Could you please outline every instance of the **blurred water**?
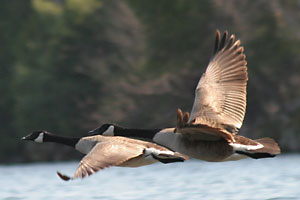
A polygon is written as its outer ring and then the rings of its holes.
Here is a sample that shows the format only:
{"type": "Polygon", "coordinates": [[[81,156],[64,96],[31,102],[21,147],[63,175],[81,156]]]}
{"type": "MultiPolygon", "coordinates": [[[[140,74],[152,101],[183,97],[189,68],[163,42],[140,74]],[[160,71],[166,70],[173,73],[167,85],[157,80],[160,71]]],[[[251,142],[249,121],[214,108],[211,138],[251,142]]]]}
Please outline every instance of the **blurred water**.
{"type": "Polygon", "coordinates": [[[111,200],[120,199],[205,199],[245,199],[250,200],[255,199],[280,200],[278,199],[300,200],[300,154],[289,154],[270,159],[255,160],[251,159],[221,163],[212,163],[194,160],[183,163],[178,163],[165,165],[159,163],[138,168],[126,168],[112,167],[99,172],[83,180],[77,180],[66,182],[60,180],[56,174],[56,170],[69,175],[73,174],[77,167],[77,162],[42,163],[15,165],[0,165],[0,199],[9,200],[18,199],[42,200],[53,199],[70,199],[74,200],[103,199],[111,200]]]}

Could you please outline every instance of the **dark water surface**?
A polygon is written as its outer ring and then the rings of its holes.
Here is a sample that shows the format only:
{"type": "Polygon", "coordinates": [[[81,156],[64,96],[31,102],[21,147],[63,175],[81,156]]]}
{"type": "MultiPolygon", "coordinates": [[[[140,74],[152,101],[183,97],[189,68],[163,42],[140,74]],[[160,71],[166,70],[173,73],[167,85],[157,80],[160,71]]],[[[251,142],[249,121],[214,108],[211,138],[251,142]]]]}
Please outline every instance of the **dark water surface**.
{"type": "Polygon", "coordinates": [[[165,165],[160,163],[138,168],[128,168],[112,167],[99,172],[85,179],[66,182],[60,180],[56,174],[57,170],[69,175],[73,174],[77,168],[78,162],[42,163],[11,165],[0,165],[0,199],[10,200],[17,199],[44,200],[53,199],[57,200],[64,199],[80,200],[99,199],[113,200],[118,199],[214,199],[247,199],[251,200],[255,199],[260,200],[264,199],[273,200],[300,200],[300,154],[286,154],[270,159],[265,159],[257,160],[249,159],[220,163],[215,163],[193,160],[183,163],[178,163],[165,165]]]}

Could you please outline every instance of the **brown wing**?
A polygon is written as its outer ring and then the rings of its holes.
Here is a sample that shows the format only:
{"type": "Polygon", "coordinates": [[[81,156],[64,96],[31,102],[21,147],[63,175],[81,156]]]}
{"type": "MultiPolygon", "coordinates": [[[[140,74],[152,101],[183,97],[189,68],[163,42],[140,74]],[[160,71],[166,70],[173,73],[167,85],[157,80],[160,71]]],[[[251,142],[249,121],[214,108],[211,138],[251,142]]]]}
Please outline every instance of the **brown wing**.
{"type": "Polygon", "coordinates": [[[231,35],[230,39],[228,39],[228,33],[224,32],[221,42],[220,39],[220,32],[216,31],[216,40],[214,53],[209,63],[205,73],[202,76],[197,86],[195,93],[195,98],[188,124],[199,124],[206,125],[213,128],[220,128],[226,130],[231,133],[236,133],[241,126],[244,118],[246,106],[246,88],[248,77],[246,64],[247,64],[244,53],[239,40],[235,41],[234,35],[231,35]]]}
{"type": "MultiPolygon", "coordinates": [[[[103,142],[96,144],[94,148],[81,160],[79,166],[76,171],[72,178],[72,179],[79,178],[83,178],[92,174],[102,169],[112,166],[117,166],[129,160],[137,157],[143,155],[143,147],[139,145],[132,145],[124,143],[120,143],[113,141],[115,142],[103,142]]],[[[69,177],[58,172],[58,175],[64,180],[69,180],[69,177]]]]}

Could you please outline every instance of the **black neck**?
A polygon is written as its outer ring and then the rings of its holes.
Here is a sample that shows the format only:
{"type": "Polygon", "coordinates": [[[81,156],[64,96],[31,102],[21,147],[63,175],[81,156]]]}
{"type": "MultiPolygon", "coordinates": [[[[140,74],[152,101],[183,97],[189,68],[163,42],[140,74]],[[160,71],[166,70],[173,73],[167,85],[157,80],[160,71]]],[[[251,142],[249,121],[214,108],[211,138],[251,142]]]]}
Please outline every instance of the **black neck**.
{"type": "Polygon", "coordinates": [[[58,143],[73,147],[74,148],[75,148],[75,144],[76,145],[80,138],[65,137],[52,134],[53,133],[45,133],[44,136],[43,142],[51,142],[58,143]]]}
{"type": "Polygon", "coordinates": [[[122,136],[126,137],[135,138],[146,140],[153,140],[154,137],[156,133],[163,129],[138,129],[124,128],[117,126],[116,126],[114,131],[114,135],[117,136],[122,136]]]}

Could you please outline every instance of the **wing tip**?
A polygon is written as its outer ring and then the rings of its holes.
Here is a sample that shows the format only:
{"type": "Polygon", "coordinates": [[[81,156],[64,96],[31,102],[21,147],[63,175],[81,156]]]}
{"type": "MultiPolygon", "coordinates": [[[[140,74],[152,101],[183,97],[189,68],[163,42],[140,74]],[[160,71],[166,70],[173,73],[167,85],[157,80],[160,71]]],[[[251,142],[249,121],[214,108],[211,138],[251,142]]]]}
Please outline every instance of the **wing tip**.
{"type": "Polygon", "coordinates": [[[72,178],[68,177],[70,176],[64,175],[58,171],[57,170],[57,174],[62,180],[67,181],[68,181],[72,178]]]}
{"type": "Polygon", "coordinates": [[[179,107],[177,110],[177,123],[176,127],[179,128],[181,128],[188,124],[190,117],[190,116],[189,112],[187,112],[183,113],[181,109],[179,107]]]}
{"type": "Polygon", "coordinates": [[[190,157],[188,155],[182,154],[178,152],[174,152],[174,155],[178,157],[180,157],[184,160],[182,162],[189,160],[190,160],[190,157]]]}
{"type": "MultiPolygon", "coordinates": [[[[216,34],[215,45],[213,55],[217,54],[217,53],[223,49],[228,49],[232,47],[232,46],[239,47],[241,43],[240,40],[235,41],[235,35],[233,34],[229,35],[231,36],[229,37],[228,38],[229,34],[227,30],[224,31],[222,37],[219,29],[216,29],[216,34]]],[[[243,48],[242,50],[241,54],[243,52],[243,48]]]]}
{"type": "Polygon", "coordinates": [[[218,47],[220,39],[220,32],[217,28],[216,32],[215,45],[213,55],[217,53],[218,51],[218,47]]]}
{"type": "Polygon", "coordinates": [[[183,114],[181,109],[179,107],[177,110],[177,123],[176,127],[179,128],[183,127],[183,114]]]}

